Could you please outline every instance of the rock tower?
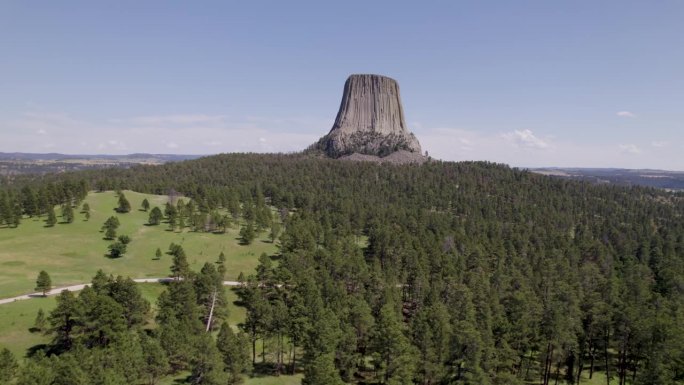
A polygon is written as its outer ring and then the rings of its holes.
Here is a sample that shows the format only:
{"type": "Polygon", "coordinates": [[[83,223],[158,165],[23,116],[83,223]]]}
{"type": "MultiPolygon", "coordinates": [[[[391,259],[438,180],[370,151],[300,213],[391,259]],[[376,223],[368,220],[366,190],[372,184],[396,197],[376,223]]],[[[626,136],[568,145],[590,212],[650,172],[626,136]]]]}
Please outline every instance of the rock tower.
{"type": "Polygon", "coordinates": [[[329,156],[336,158],[354,153],[383,157],[398,151],[405,151],[420,154],[421,148],[417,139],[408,129],[405,121],[398,83],[393,79],[380,75],[362,74],[350,75],[345,83],[343,96],[335,122],[330,132],[315,145],[318,149],[322,150],[329,156]]]}

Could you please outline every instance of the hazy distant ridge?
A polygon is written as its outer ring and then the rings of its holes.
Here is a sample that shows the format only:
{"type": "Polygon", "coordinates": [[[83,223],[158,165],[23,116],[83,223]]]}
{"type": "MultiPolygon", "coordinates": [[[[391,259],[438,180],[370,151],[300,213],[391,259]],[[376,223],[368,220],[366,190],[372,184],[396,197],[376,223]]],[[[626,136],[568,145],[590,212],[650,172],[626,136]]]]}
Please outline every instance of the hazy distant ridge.
{"type": "Polygon", "coordinates": [[[179,161],[199,158],[204,155],[165,154],[159,154],[137,153],[122,155],[94,154],[72,154],[50,153],[32,153],[14,152],[10,153],[0,152],[0,160],[47,160],[56,161],[72,159],[110,159],[114,160],[121,159],[157,159],[163,162],[174,161],[179,161]]]}
{"type": "Polygon", "coordinates": [[[672,171],[652,169],[632,169],[610,168],[564,168],[549,167],[545,168],[534,168],[529,171],[545,175],[581,180],[586,180],[595,183],[609,183],[618,185],[629,186],[635,185],[659,188],[670,190],[684,191],[684,171],[672,171]]]}

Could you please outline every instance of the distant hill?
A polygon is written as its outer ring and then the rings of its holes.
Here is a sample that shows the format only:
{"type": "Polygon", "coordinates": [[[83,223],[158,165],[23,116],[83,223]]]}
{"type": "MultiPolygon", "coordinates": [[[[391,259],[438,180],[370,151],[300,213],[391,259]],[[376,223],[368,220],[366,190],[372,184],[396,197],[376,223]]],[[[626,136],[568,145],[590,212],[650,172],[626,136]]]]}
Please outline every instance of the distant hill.
{"type": "Polygon", "coordinates": [[[203,155],[162,154],[158,154],[138,153],[122,155],[117,155],[97,154],[93,155],[83,154],[38,153],[28,153],[16,152],[10,153],[0,152],[0,160],[42,160],[49,161],[72,160],[90,160],[103,159],[119,161],[121,160],[134,161],[146,160],[149,161],[155,161],[162,163],[173,161],[179,161],[199,158],[203,155]]]}
{"type": "Polygon", "coordinates": [[[41,174],[111,167],[129,167],[140,164],[154,165],[199,158],[201,155],[154,154],[139,153],[123,155],[114,155],[98,154],[94,155],[78,154],[43,153],[23,153],[19,152],[9,153],[0,152],[0,175],[41,174]]]}
{"type": "Polygon", "coordinates": [[[684,171],[673,171],[646,169],[593,168],[534,168],[529,170],[539,174],[557,177],[588,181],[599,184],[612,184],[624,186],[632,186],[634,185],[652,187],[676,191],[680,191],[684,190],[684,171]]]}

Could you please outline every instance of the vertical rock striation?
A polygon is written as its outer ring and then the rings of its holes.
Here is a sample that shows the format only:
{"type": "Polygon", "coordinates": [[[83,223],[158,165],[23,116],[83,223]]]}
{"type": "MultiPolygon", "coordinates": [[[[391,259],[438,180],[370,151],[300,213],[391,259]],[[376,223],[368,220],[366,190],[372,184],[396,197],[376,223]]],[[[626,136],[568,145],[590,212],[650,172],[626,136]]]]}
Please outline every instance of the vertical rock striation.
{"type": "Polygon", "coordinates": [[[417,139],[407,128],[401,103],[399,87],[395,80],[385,76],[361,74],[363,75],[351,75],[346,81],[339,111],[331,131],[317,143],[316,147],[322,150],[329,156],[336,158],[347,154],[358,153],[383,157],[397,151],[403,150],[420,154],[421,148],[417,139]]]}

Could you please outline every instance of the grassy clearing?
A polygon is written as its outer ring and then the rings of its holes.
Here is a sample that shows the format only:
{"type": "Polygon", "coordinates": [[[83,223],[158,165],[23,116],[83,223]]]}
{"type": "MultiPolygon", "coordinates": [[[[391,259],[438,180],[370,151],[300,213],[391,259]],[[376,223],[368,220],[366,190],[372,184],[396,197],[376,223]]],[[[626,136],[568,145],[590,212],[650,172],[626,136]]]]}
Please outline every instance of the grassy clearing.
{"type": "MultiPolygon", "coordinates": [[[[117,204],[117,196],[112,192],[90,193],[86,199],[91,209],[91,218],[87,222],[78,207],[74,224],[58,224],[51,228],[44,226],[45,217],[35,218],[25,218],[17,229],[0,228],[0,299],[34,291],[35,281],[38,271],[47,270],[55,287],[90,281],[99,268],[109,274],[128,276],[135,278],[168,276],[171,259],[166,253],[159,261],[153,258],[158,246],[164,253],[171,242],[183,245],[192,269],[199,270],[205,262],[215,262],[219,253],[226,254],[227,279],[235,280],[241,272],[252,273],[258,262],[258,256],[262,253],[273,254],[276,250],[275,246],[267,241],[265,233],[250,246],[239,245],[237,225],[223,234],[194,233],[187,230],[171,232],[164,223],[158,226],[147,226],[148,213],[139,210],[142,200],[147,198],[152,207],[157,206],[163,209],[168,197],[124,191],[134,210],[125,214],[117,214],[114,210],[117,204]],[[116,233],[131,236],[132,241],[125,256],[117,259],[107,258],[106,253],[110,241],[104,239],[100,229],[105,220],[112,215],[118,216],[121,225],[116,233]]],[[[33,325],[38,310],[42,308],[47,314],[56,306],[55,296],[15,302],[0,306],[0,346],[7,347],[19,358],[24,357],[31,347],[49,342],[49,336],[29,330],[33,325]]],[[[287,385],[300,383],[301,375],[290,376],[246,378],[246,385],[287,385]]],[[[234,328],[245,319],[245,309],[234,304],[238,297],[233,289],[226,288],[229,301],[229,322],[234,328]]],[[[156,299],[165,288],[164,284],[138,284],[144,297],[152,304],[152,311],[156,312],[156,299]]],[[[187,372],[163,379],[162,384],[177,384],[187,377],[187,372]]]]}
{"type": "Polygon", "coordinates": [[[303,376],[301,374],[297,374],[292,376],[290,375],[259,377],[247,378],[244,384],[247,385],[296,385],[300,384],[303,376]]]}
{"type": "Polygon", "coordinates": [[[39,309],[42,308],[46,315],[55,307],[56,302],[54,297],[48,297],[14,302],[0,306],[0,347],[7,347],[17,358],[24,357],[27,351],[30,347],[48,342],[49,338],[40,332],[33,333],[28,330],[34,325],[34,321],[39,309]]]}
{"type": "Polygon", "coordinates": [[[157,247],[166,252],[170,243],[181,244],[186,252],[191,267],[198,271],[205,262],[215,262],[221,251],[226,255],[227,279],[236,279],[240,272],[251,273],[258,262],[258,256],[263,252],[273,254],[276,250],[275,245],[269,242],[265,232],[249,246],[240,245],[237,240],[239,231],[236,225],[224,234],[196,233],[188,230],[171,232],[167,230],[167,225],[147,226],[149,212],[139,211],[143,199],[147,198],[152,207],[158,206],[162,209],[168,197],[125,191],[125,195],[131,204],[132,212],[118,215],[114,210],[117,205],[117,198],[114,192],[90,193],[85,201],[91,206],[91,218],[86,222],[78,207],[74,222],[70,224],[58,224],[51,228],[44,227],[45,217],[35,218],[25,218],[18,228],[0,228],[0,299],[34,291],[36,275],[41,270],[45,270],[51,275],[53,287],[88,282],[99,268],[107,273],[138,278],[168,276],[171,263],[171,257],[164,254],[160,260],[153,260],[157,247]],[[122,222],[117,234],[130,236],[132,241],[125,256],[117,259],[111,259],[106,256],[108,246],[111,242],[104,239],[100,229],[105,220],[114,214],[122,222]]]}

